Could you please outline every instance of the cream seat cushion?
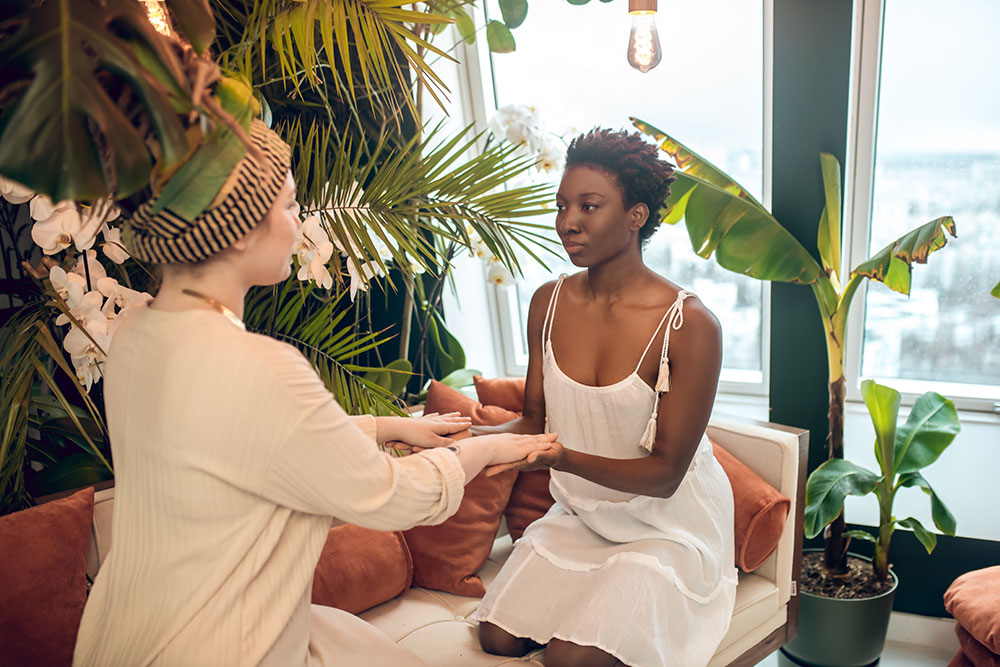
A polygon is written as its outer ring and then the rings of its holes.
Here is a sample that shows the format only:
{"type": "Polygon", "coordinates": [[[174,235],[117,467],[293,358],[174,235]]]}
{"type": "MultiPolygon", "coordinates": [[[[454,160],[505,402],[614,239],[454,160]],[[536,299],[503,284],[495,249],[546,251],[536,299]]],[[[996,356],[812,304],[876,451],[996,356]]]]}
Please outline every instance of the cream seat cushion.
{"type": "MultiPolygon", "coordinates": [[[[543,665],[544,650],[534,651],[519,659],[483,654],[479,647],[476,624],[466,620],[478,606],[479,600],[421,588],[412,588],[400,596],[360,614],[362,618],[374,625],[391,639],[416,653],[432,665],[443,667],[495,667],[501,665],[543,665]]],[[[729,631],[720,645],[717,658],[734,652],[736,658],[745,648],[739,640],[762,621],[779,613],[778,586],[761,576],[740,572],[733,619],[729,631]]],[[[497,538],[489,558],[478,573],[488,588],[513,548],[510,535],[497,538]]]]}

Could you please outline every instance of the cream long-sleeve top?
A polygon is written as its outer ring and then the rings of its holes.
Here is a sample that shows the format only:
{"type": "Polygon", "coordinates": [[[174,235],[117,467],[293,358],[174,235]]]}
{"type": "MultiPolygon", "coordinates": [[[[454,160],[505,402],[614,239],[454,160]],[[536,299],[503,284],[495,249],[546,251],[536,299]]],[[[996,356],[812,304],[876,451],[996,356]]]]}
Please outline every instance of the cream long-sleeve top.
{"type": "Polygon", "coordinates": [[[441,448],[402,458],[391,458],[376,447],[374,418],[350,418],[328,392],[306,359],[295,348],[268,337],[245,332],[215,311],[165,312],[143,307],[118,330],[104,370],[106,408],[116,479],[111,550],[91,589],[77,639],[73,665],[300,665],[325,661],[316,652],[331,648],[329,638],[310,637],[310,600],[313,574],[333,517],[372,529],[394,530],[442,522],[459,508],[466,478],[455,454],[441,448]]]}

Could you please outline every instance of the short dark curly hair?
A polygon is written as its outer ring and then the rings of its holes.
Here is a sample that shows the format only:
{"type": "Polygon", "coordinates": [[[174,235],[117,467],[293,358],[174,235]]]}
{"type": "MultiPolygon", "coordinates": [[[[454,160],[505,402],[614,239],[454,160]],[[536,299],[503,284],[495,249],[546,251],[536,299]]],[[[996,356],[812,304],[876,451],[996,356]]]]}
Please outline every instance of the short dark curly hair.
{"type": "Polygon", "coordinates": [[[605,172],[614,177],[623,193],[626,209],[640,202],[646,204],[649,210],[649,216],[645,224],[639,231],[640,244],[644,247],[653,233],[659,228],[659,214],[670,192],[670,184],[677,180],[671,163],[659,159],[659,151],[655,146],[643,140],[641,134],[602,128],[596,128],[573,139],[567,149],[565,165],[566,170],[576,166],[590,166],[605,172]]]}

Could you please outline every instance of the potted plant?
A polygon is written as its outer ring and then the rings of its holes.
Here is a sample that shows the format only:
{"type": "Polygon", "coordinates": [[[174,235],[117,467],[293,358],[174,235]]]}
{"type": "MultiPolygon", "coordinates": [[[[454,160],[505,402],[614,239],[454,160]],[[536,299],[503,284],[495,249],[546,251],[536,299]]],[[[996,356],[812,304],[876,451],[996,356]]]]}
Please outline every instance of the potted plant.
{"type": "Polygon", "coordinates": [[[880,469],[876,473],[843,458],[829,459],[812,472],[807,481],[804,529],[807,537],[815,537],[842,513],[846,496],[875,494],[880,509],[876,535],[862,529],[847,531],[845,536],[875,542],[874,557],[869,564],[855,561],[851,579],[826,574],[818,564],[804,570],[800,613],[809,620],[799,625],[799,637],[784,647],[785,652],[809,664],[858,665],[870,664],[878,658],[883,648],[895,591],[898,583],[890,568],[889,553],[891,539],[897,525],[912,530],[929,555],[934,549],[938,538],[913,516],[898,520],[892,512],[896,494],[903,488],[919,488],[930,496],[932,522],[943,534],[955,535],[957,521],[919,471],[935,461],[952,442],[961,428],[953,402],[934,392],[927,392],[916,400],[905,423],[897,426],[901,398],[898,391],[869,379],[861,383],[861,391],[875,431],[875,457],[880,469]]]}
{"type": "MultiPolygon", "coordinates": [[[[813,291],[826,337],[829,405],[828,460],[842,460],[845,392],[844,349],[848,313],[856,291],[865,279],[873,279],[902,294],[909,294],[913,263],[926,263],[929,255],[947,244],[947,235],[956,236],[956,225],[951,216],[943,216],[921,225],[889,244],[842,277],[841,270],[841,206],[840,165],[834,155],[823,153],[819,158],[826,202],[820,215],[817,243],[819,263],[775,217],[733,178],[667,134],[640,119],[632,118],[633,125],[655,140],[677,165],[677,178],[660,216],[669,225],[684,220],[694,251],[703,258],[713,257],[722,268],[759,279],[809,285],[813,291]]],[[[849,576],[847,548],[852,538],[848,531],[841,511],[824,526],[823,570],[830,576],[849,576]]],[[[800,610],[800,633],[806,613],[800,610]]]]}
{"type": "Polygon", "coordinates": [[[156,290],[156,275],[124,252],[116,210],[151,188],[163,199],[168,175],[171,196],[190,216],[202,212],[222,184],[219,179],[247,150],[240,137],[252,115],[263,119],[290,144],[303,214],[313,217],[293,260],[296,268],[286,283],[250,292],[243,318],[248,327],[294,344],[308,357],[340,404],[351,413],[402,411],[402,381],[412,372],[439,378],[464,365],[464,355],[442,320],[439,301],[455,253],[480,245],[511,273],[517,272],[514,250],[534,240],[534,226],[521,219],[544,212],[547,186],[503,187],[534,164],[513,158],[512,147],[486,147],[470,129],[425,128],[421,106],[425,91],[439,101],[446,88],[427,61],[450,56],[432,43],[436,33],[467,14],[449,0],[408,5],[367,0],[280,2],[261,0],[109,0],[99,3],[10,1],[0,11],[5,30],[0,49],[0,251],[5,300],[0,303],[0,424],[0,515],[32,504],[33,497],[110,478],[113,465],[104,418],[100,371],[118,316],[156,290]]]}

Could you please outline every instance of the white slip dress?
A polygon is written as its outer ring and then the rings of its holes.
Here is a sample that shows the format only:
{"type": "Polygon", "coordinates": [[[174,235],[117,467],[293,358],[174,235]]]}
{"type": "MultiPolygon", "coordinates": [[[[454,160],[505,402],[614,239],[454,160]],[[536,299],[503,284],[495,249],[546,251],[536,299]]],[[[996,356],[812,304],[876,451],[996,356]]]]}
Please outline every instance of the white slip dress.
{"type": "MultiPolygon", "coordinates": [[[[734,606],[737,578],[734,557],[733,494],[728,478],[714,456],[709,439],[703,436],[680,487],[667,499],[614,490],[564,472],[551,470],[550,492],[556,501],[547,514],[529,526],[470,619],[492,623],[512,634],[544,644],[554,638],[599,648],[632,667],[695,666],[707,664],[728,630],[734,606]]],[[[669,391],[668,349],[670,333],[683,325],[683,300],[692,294],[682,290],[662,319],[633,373],[613,385],[591,386],[574,381],[559,369],[552,349],[551,334],[562,275],[553,292],[543,328],[544,352],[543,376],[547,432],[557,432],[564,447],[586,453],[618,459],[644,458],[652,451],[660,392],[669,391]],[[666,325],[656,388],[650,388],[637,372],[662,326],[666,325]]]]}

